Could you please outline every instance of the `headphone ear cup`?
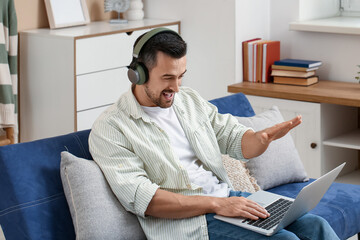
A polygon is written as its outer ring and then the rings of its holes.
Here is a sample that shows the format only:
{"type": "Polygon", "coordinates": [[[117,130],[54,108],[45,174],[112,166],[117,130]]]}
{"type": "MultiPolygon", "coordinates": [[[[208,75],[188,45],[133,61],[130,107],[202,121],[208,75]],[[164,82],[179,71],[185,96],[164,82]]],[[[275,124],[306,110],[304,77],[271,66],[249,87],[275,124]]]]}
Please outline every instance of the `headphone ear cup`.
{"type": "Polygon", "coordinates": [[[137,84],[139,81],[139,73],[135,70],[137,69],[130,68],[129,66],[127,74],[128,75],[128,79],[134,84],[137,84]]]}
{"type": "Polygon", "coordinates": [[[136,67],[136,71],[138,74],[138,82],[135,84],[141,85],[145,83],[148,79],[148,71],[146,67],[143,63],[138,63],[136,67]]]}
{"type": "Polygon", "coordinates": [[[128,68],[128,77],[130,81],[134,84],[138,84],[139,85],[143,84],[147,81],[148,77],[148,71],[145,65],[141,63],[136,63],[138,64],[134,64],[134,66],[128,68]]]}

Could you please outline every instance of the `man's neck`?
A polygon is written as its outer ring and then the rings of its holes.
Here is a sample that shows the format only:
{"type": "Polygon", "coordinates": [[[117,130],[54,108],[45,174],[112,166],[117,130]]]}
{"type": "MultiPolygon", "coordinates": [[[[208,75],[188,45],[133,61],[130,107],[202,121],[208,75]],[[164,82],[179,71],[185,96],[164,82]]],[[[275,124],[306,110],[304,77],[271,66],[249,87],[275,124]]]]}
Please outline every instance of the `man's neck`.
{"type": "Polygon", "coordinates": [[[142,106],[147,106],[146,104],[146,100],[141,97],[142,96],[144,95],[139,91],[143,91],[144,93],[144,87],[141,85],[133,84],[132,86],[132,90],[133,94],[135,97],[138,103],[142,106]]]}

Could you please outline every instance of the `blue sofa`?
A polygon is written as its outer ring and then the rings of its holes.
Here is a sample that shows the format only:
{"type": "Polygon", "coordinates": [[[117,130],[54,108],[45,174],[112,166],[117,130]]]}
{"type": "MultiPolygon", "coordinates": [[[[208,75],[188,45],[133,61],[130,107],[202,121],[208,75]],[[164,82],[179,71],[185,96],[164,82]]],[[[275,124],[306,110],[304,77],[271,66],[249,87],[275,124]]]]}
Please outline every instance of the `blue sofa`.
{"type": "MultiPolygon", "coordinates": [[[[31,142],[0,147],[0,224],[7,240],[38,239],[75,239],[73,223],[63,189],[60,176],[60,152],[67,150],[74,155],[83,158],[92,159],[88,147],[88,137],[90,130],[86,130],[65,135],[31,142]]],[[[316,208],[311,212],[325,218],[331,225],[341,239],[346,239],[360,232],[360,186],[356,185],[333,183],[330,188],[316,208]]],[[[234,115],[247,117],[255,115],[245,95],[241,93],[221,98],[210,101],[216,105],[221,113],[230,113],[234,115]]],[[[310,182],[287,184],[270,189],[269,191],[294,198],[303,186],[310,182]]]]}

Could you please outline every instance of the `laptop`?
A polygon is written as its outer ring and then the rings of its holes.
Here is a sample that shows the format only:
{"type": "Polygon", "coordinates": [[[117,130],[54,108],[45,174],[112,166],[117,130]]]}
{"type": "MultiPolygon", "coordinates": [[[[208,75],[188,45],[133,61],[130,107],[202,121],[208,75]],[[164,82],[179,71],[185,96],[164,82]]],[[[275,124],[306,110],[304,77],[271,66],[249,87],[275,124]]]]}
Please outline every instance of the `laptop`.
{"type": "Polygon", "coordinates": [[[329,172],[303,188],[295,199],[264,191],[259,191],[249,196],[248,198],[258,203],[266,209],[270,213],[270,217],[264,219],[254,220],[238,217],[226,217],[218,215],[213,216],[217,219],[242,227],[267,236],[271,236],[311,210],[318,204],[325,193],[341,171],[345,164],[345,162],[329,172]]]}

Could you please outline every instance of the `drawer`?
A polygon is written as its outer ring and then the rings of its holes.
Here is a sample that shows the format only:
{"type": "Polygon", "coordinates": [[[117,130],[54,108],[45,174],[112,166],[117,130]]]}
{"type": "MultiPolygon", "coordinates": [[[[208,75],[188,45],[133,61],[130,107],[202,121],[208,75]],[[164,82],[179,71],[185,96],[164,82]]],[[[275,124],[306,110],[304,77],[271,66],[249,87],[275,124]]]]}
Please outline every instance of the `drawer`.
{"type": "Polygon", "coordinates": [[[102,107],[80,112],[77,113],[77,131],[86,130],[86,129],[90,129],[95,121],[101,114],[102,112],[106,110],[109,106],[104,106],[102,107]]]}
{"type": "Polygon", "coordinates": [[[76,75],[78,75],[100,71],[115,68],[121,67],[129,65],[132,59],[132,55],[133,45],[135,41],[140,35],[144,33],[149,30],[141,30],[135,31],[129,35],[126,33],[120,33],[108,35],[94,37],[81,39],[76,40],[76,75]]]}
{"type": "Polygon", "coordinates": [[[76,87],[76,97],[77,101],[76,106],[78,111],[94,108],[114,103],[123,93],[129,90],[131,84],[127,76],[127,67],[122,67],[124,68],[119,68],[110,70],[77,76],[76,87]]]}

